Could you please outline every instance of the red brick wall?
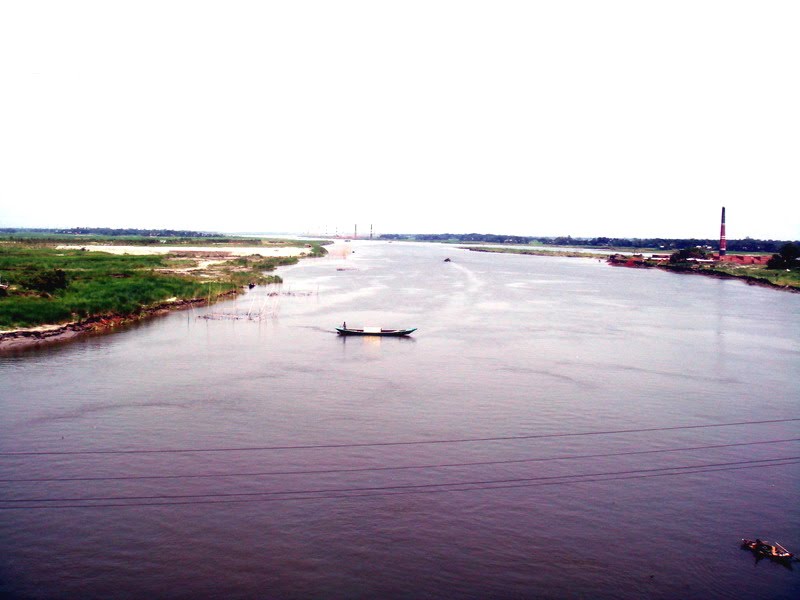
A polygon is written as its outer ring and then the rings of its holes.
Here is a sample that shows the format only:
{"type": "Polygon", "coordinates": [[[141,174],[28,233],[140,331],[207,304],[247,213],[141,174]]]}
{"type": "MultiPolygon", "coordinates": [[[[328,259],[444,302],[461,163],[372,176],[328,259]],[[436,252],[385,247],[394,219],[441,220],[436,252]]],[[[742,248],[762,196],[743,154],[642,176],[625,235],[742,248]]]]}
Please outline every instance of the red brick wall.
{"type": "Polygon", "coordinates": [[[752,255],[729,255],[731,254],[720,257],[716,254],[715,259],[724,262],[745,265],[766,265],[771,257],[767,255],[760,255],[756,256],[752,255]]]}

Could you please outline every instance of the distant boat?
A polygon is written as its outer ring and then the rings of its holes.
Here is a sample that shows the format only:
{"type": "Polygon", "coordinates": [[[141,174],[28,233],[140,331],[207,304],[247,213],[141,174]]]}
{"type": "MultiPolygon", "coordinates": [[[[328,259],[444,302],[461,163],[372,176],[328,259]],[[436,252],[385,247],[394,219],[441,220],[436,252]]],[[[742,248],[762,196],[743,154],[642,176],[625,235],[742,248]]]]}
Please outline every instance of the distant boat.
{"type": "Polygon", "coordinates": [[[790,561],[794,556],[793,554],[776,542],[773,544],[757,539],[755,541],[742,539],[742,548],[750,550],[759,557],[766,557],[774,560],[783,561],[790,561]]]}
{"type": "Polygon", "coordinates": [[[335,327],[339,335],[350,335],[373,336],[393,336],[397,337],[402,336],[406,336],[417,330],[416,328],[398,329],[386,329],[379,327],[349,328],[345,327],[335,327]]]}

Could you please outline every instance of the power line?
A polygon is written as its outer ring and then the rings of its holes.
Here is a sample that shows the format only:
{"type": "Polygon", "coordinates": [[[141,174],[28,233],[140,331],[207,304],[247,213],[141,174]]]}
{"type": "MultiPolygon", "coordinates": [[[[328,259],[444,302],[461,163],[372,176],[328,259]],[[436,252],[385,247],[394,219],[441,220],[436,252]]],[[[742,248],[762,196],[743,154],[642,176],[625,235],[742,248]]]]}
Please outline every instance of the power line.
{"type": "Polygon", "coordinates": [[[491,486],[495,484],[505,484],[585,478],[590,477],[607,477],[625,475],[689,470],[746,465],[763,465],[785,461],[800,461],[800,456],[790,456],[777,458],[736,461],[695,465],[682,465],[678,466],[566,475],[555,475],[519,478],[420,484],[402,484],[386,486],[380,486],[280,491],[235,492],[139,496],[105,496],[77,498],[73,497],[61,498],[29,498],[1,500],[7,504],[19,504],[41,502],[91,502],[129,500],[179,500],[205,498],[251,497],[262,497],[296,495],[300,494],[304,495],[332,493],[367,492],[394,490],[406,490],[463,486],[491,486]]]}
{"type": "Polygon", "coordinates": [[[287,445],[248,447],[165,449],[94,450],[66,451],[34,451],[0,452],[0,457],[36,456],[96,455],[179,453],[242,452],[251,451],[300,450],[375,447],[445,444],[504,441],[572,437],[685,430],[794,422],[800,421],[800,418],[733,422],[725,423],[611,430],[580,432],[569,432],[542,434],[472,438],[462,438],[383,442],[341,443],[298,445],[287,445]]]}
{"type": "Polygon", "coordinates": [[[479,491],[487,491],[503,489],[536,487],[625,480],[729,471],[800,464],[800,460],[774,459],[787,461],[768,464],[745,465],[715,468],[694,467],[694,469],[677,472],[630,474],[616,477],[573,479],[565,481],[541,481],[533,483],[524,483],[479,487],[436,489],[421,489],[406,491],[387,491],[358,494],[347,493],[343,494],[285,497],[279,498],[231,498],[208,500],[188,500],[145,502],[135,503],[131,502],[100,504],[74,504],[31,506],[18,506],[0,507],[0,510],[52,510],[72,508],[134,508],[164,506],[179,506],[266,502],[297,501],[362,498],[418,494],[428,494],[479,491]]]}
{"type": "Polygon", "coordinates": [[[614,457],[727,448],[793,442],[800,441],[800,437],[783,439],[674,448],[576,455],[503,460],[394,466],[304,470],[246,472],[238,473],[210,473],[175,475],[149,475],[90,477],[0,479],[0,483],[41,483],[95,481],[116,481],[139,480],[211,478],[301,475],[311,475],[368,472],[463,467],[518,464],[534,462],[546,462],[560,460],[569,460],[614,457]]]}

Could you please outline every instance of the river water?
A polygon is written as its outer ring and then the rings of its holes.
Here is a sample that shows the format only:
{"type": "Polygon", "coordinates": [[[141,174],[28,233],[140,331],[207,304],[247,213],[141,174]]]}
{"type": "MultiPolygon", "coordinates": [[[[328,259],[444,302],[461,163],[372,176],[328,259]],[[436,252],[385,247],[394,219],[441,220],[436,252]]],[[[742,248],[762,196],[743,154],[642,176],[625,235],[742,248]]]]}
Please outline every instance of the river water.
{"type": "Polygon", "coordinates": [[[800,569],[755,558],[739,547],[739,538],[758,536],[800,550],[800,296],[728,280],[612,267],[593,259],[485,254],[439,245],[356,241],[336,244],[328,258],[305,260],[281,271],[283,286],[257,288],[237,300],[168,315],[125,330],[0,359],[0,596],[15,598],[683,598],[800,598],[800,569]],[[409,339],[341,338],[332,329],[346,320],[350,326],[418,327],[409,339]]]}

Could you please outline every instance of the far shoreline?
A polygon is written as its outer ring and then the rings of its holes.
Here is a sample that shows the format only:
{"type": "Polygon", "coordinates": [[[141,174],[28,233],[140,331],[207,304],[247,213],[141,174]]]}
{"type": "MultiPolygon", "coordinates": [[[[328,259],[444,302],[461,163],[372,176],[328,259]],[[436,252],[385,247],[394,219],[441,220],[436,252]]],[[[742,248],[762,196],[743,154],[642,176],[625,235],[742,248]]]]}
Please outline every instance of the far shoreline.
{"type": "MultiPolygon", "coordinates": [[[[711,268],[663,264],[646,264],[635,267],[625,267],[617,264],[620,268],[654,268],[671,273],[697,275],[722,279],[738,280],[748,285],[768,288],[776,290],[794,293],[800,293],[800,287],[788,284],[784,285],[770,281],[764,278],[745,273],[736,274],[724,272],[711,268]]],[[[466,250],[478,252],[514,254],[531,256],[573,258],[585,258],[595,260],[607,260],[610,255],[592,251],[546,250],[519,248],[484,247],[460,247],[466,250]]]]}

